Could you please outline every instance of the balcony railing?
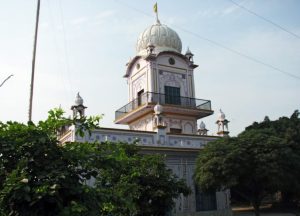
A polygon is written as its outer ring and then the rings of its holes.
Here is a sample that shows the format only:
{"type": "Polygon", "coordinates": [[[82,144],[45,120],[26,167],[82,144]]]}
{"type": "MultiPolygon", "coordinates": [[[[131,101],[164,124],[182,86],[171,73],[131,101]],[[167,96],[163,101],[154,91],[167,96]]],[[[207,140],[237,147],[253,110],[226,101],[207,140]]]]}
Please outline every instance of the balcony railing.
{"type": "Polygon", "coordinates": [[[139,97],[135,99],[119,109],[115,112],[115,120],[116,120],[139,107],[149,103],[155,104],[159,103],[162,105],[173,105],[186,108],[198,109],[211,111],[211,101],[207,100],[193,98],[183,97],[174,96],[156,93],[150,92],[145,92],[139,97]]]}

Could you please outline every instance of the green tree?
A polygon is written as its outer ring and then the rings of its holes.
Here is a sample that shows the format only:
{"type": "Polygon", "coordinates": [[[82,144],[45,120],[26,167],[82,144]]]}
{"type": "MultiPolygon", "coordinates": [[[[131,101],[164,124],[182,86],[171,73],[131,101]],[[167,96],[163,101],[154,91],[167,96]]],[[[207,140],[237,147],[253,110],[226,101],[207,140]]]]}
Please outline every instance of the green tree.
{"type": "Polygon", "coordinates": [[[49,118],[45,121],[41,121],[36,125],[29,121],[28,125],[15,122],[0,123],[0,215],[137,215],[163,215],[173,207],[175,198],[181,193],[188,194],[189,190],[183,181],[178,179],[164,164],[164,158],[159,155],[141,155],[139,147],[133,144],[119,143],[68,143],[64,145],[60,145],[57,139],[57,133],[62,126],[76,123],[82,135],[84,131],[96,128],[100,118],[96,117],[83,118],[71,120],[64,118],[62,110],[49,111],[49,118]]]}
{"type": "Polygon", "coordinates": [[[182,192],[186,196],[190,191],[183,180],[178,179],[166,166],[162,155],[144,155],[140,153],[140,148],[133,144],[104,142],[102,143],[70,143],[65,146],[71,156],[78,158],[78,161],[85,161],[83,168],[91,172],[94,180],[94,187],[102,197],[101,209],[102,215],[164,215],[174,207],[174,199],[178,197],[182,192]]]}
{"type": "Polygon", "coordinates": [[[264,121],[260,123],[255,122],[250,126],[246,128],[246,130],[257,129],[270,129],[275,131],[276,136],[284,140],[285,147],[282,151],[281,169],[285,179],[281,182],[280,189],[282,197],[282,204],[287,207],[291,207],[291,205],[295,205],[300,199],[300,162],[300,124],[299,111],[297,110],[289,117],[281,117],[277,120],[273,121],[264,121]]]}
{"type": "Polygon", "coordinates": [[[271,121],[267,117],[261,124],[256,122],[236,137],[230,138],[223,138],[210,143],[201,152],[198,157],[195,178],[202,189],[220,189],[229,188],[242,196],[251,202],[255,210],[255,214],[259,216],[259,207],[263,198],[277,191],[292,189],[291,186],[295,189],[299,187],[299,161],[300,157],[299,144],[299,119],[297,111],[289,118],[281,118],[275,121],[271,121]]]}
{"type": "MultiPolygon", "coordinates": [[[[60,109],[49,111],[49,117],[46,121],[40,122],[36,125],[30,122],[27,125],[15,122],[0,123],[0,210],[3,215],[93,215],[97,208],[98,202],[89,202],[89,200],[96,200],[96,194],[86,185],[82,184],[81,176],[85,174],[85,170],[75,165],[71,158],[65,157],[65,150],[59,144],[56,138],[56,131],[63,125],[72,123],[73,120],[67,119],[62,117],[63,113],[60,109]]],[[[91,127],[96,125],[100,118],[96,118],[76,119],[76,122],[81,122],[82,128],[86,126],[91,127]]]]}

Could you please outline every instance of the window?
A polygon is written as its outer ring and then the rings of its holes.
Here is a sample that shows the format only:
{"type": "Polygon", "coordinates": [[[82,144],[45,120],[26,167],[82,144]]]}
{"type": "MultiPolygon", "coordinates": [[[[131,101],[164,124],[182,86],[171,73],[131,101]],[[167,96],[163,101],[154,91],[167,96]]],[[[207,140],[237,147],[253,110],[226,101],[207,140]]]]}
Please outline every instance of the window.
{"type": "Polygon", "coordinates": [[[178,134],[182,133],[182,129],[172,128],[170,128],[170,133],[174,134],[178,134]]]}
{"type": "Polygon", "coordinates": [[[177,87],[165,86],[165,103],[168,104],[180,105],[181,103],[180,92],[180,88],[177,87]]]}
{"type": "Polygon", "coordinates": [[[203,192],[202,192],[198,185],[195,185],[196,206],[196,211],[208,211],[215,210],[217,209],[216,200],[216,192],[212,190],[213,191],[203,192]]]}
{"type": "Polygon", "coordinates": [[[144,92],[144,89],[143,89],[137,93],[137,100],[138,106],[141,106],[142,104],[142,96],[144,92]]]}
{"type": "Polygon", "coordinates": [[[175,59],[171,57],[170,59],[169,57],[169,63],[170,65],[174,65],[175,63],[175,59]]]}

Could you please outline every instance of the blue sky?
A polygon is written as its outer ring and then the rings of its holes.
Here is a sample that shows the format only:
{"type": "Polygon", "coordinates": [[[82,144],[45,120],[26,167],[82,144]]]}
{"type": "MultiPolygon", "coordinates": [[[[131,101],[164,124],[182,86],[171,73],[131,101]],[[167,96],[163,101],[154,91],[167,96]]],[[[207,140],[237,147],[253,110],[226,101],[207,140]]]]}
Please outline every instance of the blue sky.
{"type": "MultiPolygon", "coordinates": [[[[203,37],[211,40],[287,72],[300,77],[300,39],[241,9],[228,0],[205,0],[175,1],[159,0],[158,5],[160,21],[178,32],[183,44],[183,52],[188,45],[195,55],[194,60],[199,66],[195,71],[196,97],[211,100],[215,115],[203,119],[212,134],[216,132],[215,122],[219,107],[223,110],[228,118],[231,135],[236,135],[254,121],[260,121],[267,115],[272,119],[291,115],[293,111],[300,108],[300,79],[293,78],[271,68],[255,62],[201,39],[203,37]]],[[[88,115],[105,114],[100,126],[127,128],[113,124],[115,110],[126,104],[128,100],[126,79],[122,78],[125,72],[125,65],[129,58],[135,57],[135,45],[138,35],[156,20],[152,9],[155,1],[135,0],[115,0],[111,1],[97,0],[41,0],[41,11],[37,58],[33,116],[34,122],[45,118],[49,109],[60,106],[70,114],[69,108],[73,103],[76,93],[79,91],[88,107],[88,115]]],[[[36,1],[32,0],[0,0],[0,82],[9,75],[15,75],[0,88],[0,121],[10,120],[26,121],[28,117],[28,106],[36,1]]],[[[300,0],[234,0],[239,4],[269,19],[300,36],[300,0]]]]}

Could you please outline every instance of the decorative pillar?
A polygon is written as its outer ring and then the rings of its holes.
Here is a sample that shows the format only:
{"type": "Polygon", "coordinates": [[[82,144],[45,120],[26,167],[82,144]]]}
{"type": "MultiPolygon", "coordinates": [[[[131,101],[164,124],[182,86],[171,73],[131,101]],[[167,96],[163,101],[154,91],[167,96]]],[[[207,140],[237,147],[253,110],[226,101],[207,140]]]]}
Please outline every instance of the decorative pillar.
{"type": "Polygon", "coordinates": [[[73,118],[82,117],[86,116],[85,115],[85,110],[87,107],[83,105],[83,100],[81,96],[80,96],[78,91],[76,98],[75,99],[75,105],[72,106],[71,109],[73,112],[73,118]]]}
{"type": "Polygon", "coordinates": [[[206,126],[204,122],[202,121],[201,120],[200,126],[198,130],[198,135],[202,135],[206,136],[208,131],[206,128],[206,126]]]}
{"type": "Polygon", "coordinates": [[[189,62],[193,64],[193,56],[194,56],[192,52],[190,50],[188,46],[187,49],[187,50],[185,54],[186,58],[190,61],[189,62]]]}
{"type": "Polygon", "coordinates": [[[160,145],[163,145],[167,143],[166,137],[167,139],[166,133],[166,129],[167,127],[164,121],[163,114],[163,106],[158,103],[154,108],[154,115],[153,119],[154,125],[154,130],[157,134],[156,135],[156,143],[160,145]]]}
{"type": "Polygon", "coordinates": [[[225,114],[223,113],[221,109],[220,110],[220,111],[218,115],[218,121],[217,119],[216,123],[218,126],[218,130],[217,134],[220,136],[225,137],[223,136],[228,136],[229,132],[228,129],[228,125],[229,121],[225,118],[225,114]]]}

